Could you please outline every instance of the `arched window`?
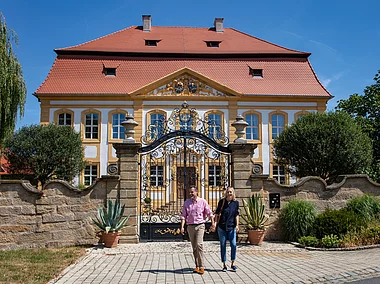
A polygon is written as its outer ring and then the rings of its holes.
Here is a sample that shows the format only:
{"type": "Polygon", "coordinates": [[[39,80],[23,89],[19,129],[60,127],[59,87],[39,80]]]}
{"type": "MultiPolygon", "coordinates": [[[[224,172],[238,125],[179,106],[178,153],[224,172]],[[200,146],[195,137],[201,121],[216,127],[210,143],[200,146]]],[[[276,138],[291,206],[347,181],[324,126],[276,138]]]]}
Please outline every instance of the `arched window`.
{"type": "Polygon", "coordinates": [[[249,140],[259,140],[259,116],[255,114],[248,114],[246,115],[245,116],[245,120],[248,124],[248,126],[246,128],[246,139],[249,140]]]}
{"type": "Polygon", "coordinates": [[[74,114],[73,111],[65,109],[61,109],[54,112],[54,122],[59,126],[72,126],[73,124],[73,118],[74,114]]]}
{"type": "Polygon", "coordinates": [[[166,113],[160,110],[155,110],[150,112],[149,112],[147,116],[147,126],[150,131],[151,135],[151,138],[157,137],[158,138],[163,137],[165,128],[164,130],[165,125],[164,125],[166,118],[166,113]]]}
{"type": "Polygon", "coordinates": [[[295,119],[295,121],[302,117],[303,116],[309,114],[309,112],[305,111],[302,111],[295,113],[294,117],[295,119]]]}
{"type": "Polygon", "coordinates": [[[273,113],[271,116],[271,138],[273,139],[277,138],[284,129],[285,127],[286,122],[286,118],[284,114],[280,113],[273,113]]]}
{"type": "Polygon", "coordinates": [[[209,113],[207,116],[207,120],[209,132],[208,133],[209,138],[214,139],[220,139],[221,135],[222,127],[222,115],[218,113],[209,113]]]}
{"type": "Polygon", "coordinates": [[[124,139],[125,137],[124,127],[120,124],[125,120],[126,114],[124,113],[116,113],[112,115],[112,139],[124,139]]]}
{"type": "Polygon", "coordinates": [[[100,137],[100,120],[101,122],[100,112],[93,110],[89,110],[82,113],[83,125],[84,135],[84,139],[99,139],[100,137]]]}
{"type": "Polygon", "coordinates": [[[62,113],[58,115],[58,126],[71,126],[72,124],[72,118],[71,114],[67,113],[62,113]]]}

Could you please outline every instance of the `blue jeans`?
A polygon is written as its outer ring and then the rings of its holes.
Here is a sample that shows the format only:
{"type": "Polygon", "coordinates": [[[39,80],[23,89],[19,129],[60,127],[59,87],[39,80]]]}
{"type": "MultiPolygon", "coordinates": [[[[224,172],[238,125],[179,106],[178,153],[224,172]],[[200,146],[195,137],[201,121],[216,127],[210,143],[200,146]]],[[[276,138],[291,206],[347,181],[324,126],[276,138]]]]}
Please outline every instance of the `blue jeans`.
{"type": "Polygon", "coordinates": [[[231,249],[231,261],[235,261],[236,259],[236,229],[234,228],[233,230],[229,231],[225,231],[221,229],[218,226],[218,234],[220,243],[221,251],[221,259],[224,264],[226,261],[226,249],[227,239],[229,240],[231,249]]]}

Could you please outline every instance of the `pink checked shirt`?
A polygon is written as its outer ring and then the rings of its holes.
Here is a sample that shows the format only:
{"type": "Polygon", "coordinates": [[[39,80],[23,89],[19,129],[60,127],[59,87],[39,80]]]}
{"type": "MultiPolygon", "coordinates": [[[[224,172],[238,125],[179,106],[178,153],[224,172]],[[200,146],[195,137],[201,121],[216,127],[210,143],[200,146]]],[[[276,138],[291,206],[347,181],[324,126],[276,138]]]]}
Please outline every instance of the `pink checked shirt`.
{"type": "Polygon", "coordinates": [[[213,214],[206,200],[202,198],[198,197],[197,198],[194,202],[192,198],[187,199],[184,203],[184,206],[183,206],[181,219],[184,219],[188,225],[191,224],[201,224],[206,222],[206,218],[211,216],[212,218],[213,214]]]}

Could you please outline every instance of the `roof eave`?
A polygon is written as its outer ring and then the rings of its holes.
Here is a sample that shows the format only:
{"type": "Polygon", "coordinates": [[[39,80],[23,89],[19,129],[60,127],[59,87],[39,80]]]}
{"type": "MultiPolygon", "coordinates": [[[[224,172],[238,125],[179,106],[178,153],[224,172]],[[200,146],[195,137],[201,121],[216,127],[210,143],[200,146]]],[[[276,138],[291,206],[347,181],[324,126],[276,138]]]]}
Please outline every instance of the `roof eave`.
{"type": "Polygon", "coordinates": [[[116,56],[139,57],[151,57],[155,58],[159,57],[174,58],[237,58],[299,58],[308,58],[312,53],[250,53],[187,53],[161,52],[127,52],[105,51],[83,50],[75,50],[53,49],[59,55],[86,55],[109,56],[116,56]]]}

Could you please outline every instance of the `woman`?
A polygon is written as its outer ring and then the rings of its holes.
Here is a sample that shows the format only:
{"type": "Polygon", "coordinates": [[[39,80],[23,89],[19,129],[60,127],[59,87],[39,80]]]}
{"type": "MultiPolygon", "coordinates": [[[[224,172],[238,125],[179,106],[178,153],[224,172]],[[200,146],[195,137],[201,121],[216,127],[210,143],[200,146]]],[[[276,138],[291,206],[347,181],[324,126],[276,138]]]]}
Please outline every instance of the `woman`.
{"type": "Polygon", "coordinates": [[[221,252],[221,259],[223,263],[223,271],[226,272],[227,271],[226,260],[226,249],[227,239],[229,240],[231,249],[231,270],[236,271],[237,267],[235,266],[236,254],[236,235],[239,230],[239,203],[235,197],[235,191],[233,187],[228,187],[225,192],[224,198],[219,201],[215,213],[220,215],[216,222],[217,230],[220,242],[221,252]]]}

